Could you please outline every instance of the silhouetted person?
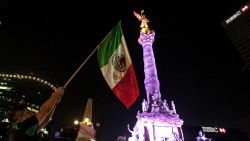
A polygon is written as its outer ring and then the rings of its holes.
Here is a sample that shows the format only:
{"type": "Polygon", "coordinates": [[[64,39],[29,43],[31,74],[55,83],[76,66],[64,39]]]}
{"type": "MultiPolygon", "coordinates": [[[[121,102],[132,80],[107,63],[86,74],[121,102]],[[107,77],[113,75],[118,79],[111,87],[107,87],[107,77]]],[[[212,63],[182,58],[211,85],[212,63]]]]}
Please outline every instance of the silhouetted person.
{"type": "Polygon", "coordinates": [[[64,87],[58,87],[51,95],[49,99],[43,103],[41,107],[37,113],[32,112],[28,109],[26,104],[21,104],[11,109],[8,114],[8,119],[12,125],[12,126],[9,131],[9,141],[37,141],[38,139],[38,134],[41,130],[41,129],[45,127],[49,121],[56,107],[64,93],[64,87]]]}
{"type": "Polygon", "coordinates": [[[205,137],[205,134],[201,131],[199,131],[198,134],[197,138],[196,136],[196,141],[210,141],[211,139],[205,137]]]}

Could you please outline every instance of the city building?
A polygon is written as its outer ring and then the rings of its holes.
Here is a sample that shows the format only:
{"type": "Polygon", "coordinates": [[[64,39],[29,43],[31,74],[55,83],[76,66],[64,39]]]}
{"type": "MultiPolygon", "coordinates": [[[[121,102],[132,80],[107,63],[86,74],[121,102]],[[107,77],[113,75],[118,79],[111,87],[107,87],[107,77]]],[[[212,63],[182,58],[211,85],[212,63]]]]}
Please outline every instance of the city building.
{"type": "MultiPolygon", "coordinates": [[[[4,139],[6,132],[6,128],[8,128],[8,120],[6,117],[8,110],[12,107],[21,103],[24,103],[28,105],[29,110],[34,111],[32,112],[37,112],[43,102],[44,102],[48,99],[55,88],[55,86],[46,80],[45,80],[34,75],[9,74],[4,73],[0,73],[0,124],[1,122],[0,131],[0,140],[6,140],[4,139]]],[[[42,129],[42,133],[47,134],[49,133],[46,129],[42,129]]]]}
{"type": "Polygon", "coordinates": [[[249,8],[250,4],[250,1],[247,2],[249,3],[247,3],[241,7],[230,16],[222,22],[222,24],[225,30],[226,34],[230,39],[234,45],[238,52],[244,63],[243,68],[242,66],[243,71],[249,71],[250,67],[250,23],[250,12],[249,8]]]}
{"type": "Polygon", "coordinates": [[[10,107],[21,103],[25,103],[29,106],[30,110],[34,110],[34,112],[36,112],[44,101],[48,99],[53,90],[56,87],[49,82],[41,78],[32,75],[8,74],[0,73],[0,100],[1,104],[0,109],[0,121],[4,120],[6,113],[10,107]]]}

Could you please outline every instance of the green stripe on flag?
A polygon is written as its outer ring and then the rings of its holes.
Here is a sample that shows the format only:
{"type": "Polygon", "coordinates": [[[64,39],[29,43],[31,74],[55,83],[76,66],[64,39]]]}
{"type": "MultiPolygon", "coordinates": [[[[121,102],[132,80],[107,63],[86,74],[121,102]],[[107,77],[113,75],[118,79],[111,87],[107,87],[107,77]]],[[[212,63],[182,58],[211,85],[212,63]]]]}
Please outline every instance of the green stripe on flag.
{"type": "Polygon", "coordinates": [[[111,56],[117,49],[121,42],[121,38],[123,34],[121,26],[121,21],[119,21],[119,23],[113,28],[109,34],[99,46],[97,53],[97,56],[100,68],[101,68],[108,64],[111,56]]]}

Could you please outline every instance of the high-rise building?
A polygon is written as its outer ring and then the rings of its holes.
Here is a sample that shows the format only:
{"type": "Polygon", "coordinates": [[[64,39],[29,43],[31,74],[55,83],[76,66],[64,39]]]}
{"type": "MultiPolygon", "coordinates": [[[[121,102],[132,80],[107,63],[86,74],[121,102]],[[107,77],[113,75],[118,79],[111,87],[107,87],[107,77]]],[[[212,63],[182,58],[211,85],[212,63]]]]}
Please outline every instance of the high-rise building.
{"type": "Polygon", "coordinates": [[[8,74],[6,74],[0,73],[0,104],[1,102],[0,109],[0,121],[2,121],[6,118],[6,114],[10,107],[17,105],[21,103],[26,103],[29,107],[31,111],[32,109],[35,113],[36,112],[44,101],[47,100],[55,87],[54,85],[53,85],[49,82],[41,78],[37,77],[33,75],[8,74]]]}
{"type": "Polygon", "coordinates": [[[226,20],[222,21],[222,24],[228,36],[231,40],[235,46],[240,56],[245,64],[243,67],[243,71],[249,70],[250,68],[250,12],[249,8],[250,4],[250,1],[241,7],[229,17],[226,20]]]}
{"type": "MultiPolygon", "coordinates": [[[[56,87],[49,82],[41,78],[31,75],[9,74],[0,73],[0,140],[3,141],[7,141],[7,131],[10,125],[7,120],[6,115],[9,109],[13,106],[17,105],[21,103],[24,103],[28,105],[28,109],[34,112],[37,112],[41,105],[48,99],[55,88],[56,87]]],[[[48,137],[48,130],[45,128],[41,130],[43,137],[44,138],[48,137]]]]}

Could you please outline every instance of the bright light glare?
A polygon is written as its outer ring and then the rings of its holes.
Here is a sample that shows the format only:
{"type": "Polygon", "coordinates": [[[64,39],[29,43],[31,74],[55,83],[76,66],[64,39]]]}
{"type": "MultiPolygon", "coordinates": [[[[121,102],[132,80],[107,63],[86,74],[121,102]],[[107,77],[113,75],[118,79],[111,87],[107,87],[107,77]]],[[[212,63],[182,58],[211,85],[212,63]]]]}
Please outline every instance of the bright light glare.
{"type": "Polygon", "coordinates": [[[77,121],[76,119],[74,122],[75,125],[78,125],[79,123],[78,119],[77,121]]]}
{"type": "Polygon", "coordinates": [[[248,9],[248,5],[245,5],[242,9],[243,12],[247,10],[248,9]]]}
{"type": "Polygon", "coordinates": [[[88,117],[87,119],[86,117],[84,120],[84,123],[88,123],[89,121],[88,117]]]}
{"type": "Polygon", "coordinates": [[[226,133],[226,129],[224,128],[219,128],[219,132],[224,133],[226,133]]]}
{"type": "Polygon", "coordinates": [[[10,90],[12,88],[4,86],[0,86],[0,89],[6,90],[10,90]]]}

